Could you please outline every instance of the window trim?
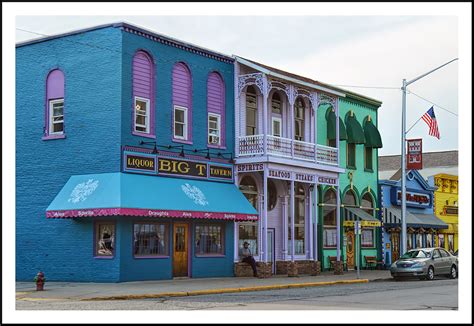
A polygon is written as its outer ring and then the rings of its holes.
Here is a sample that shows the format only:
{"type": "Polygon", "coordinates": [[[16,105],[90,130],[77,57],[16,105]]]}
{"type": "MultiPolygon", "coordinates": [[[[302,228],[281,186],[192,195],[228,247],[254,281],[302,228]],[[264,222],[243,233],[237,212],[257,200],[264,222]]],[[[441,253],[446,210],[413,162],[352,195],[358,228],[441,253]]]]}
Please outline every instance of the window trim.
{"type": "Polygon", "coordinates": [[[271,135],[275,137],[279,137],[281,138],[283,137],[283,133],[282,118],[279,116],[272,116],[271,119],[271,135]],[[274,133],[274,128],[273,130],[274,125],[274,121],[275,121],[279,122],[279,126],[280,126],[279,130],[280,136],[275,136],[274,133]]]}
{"type": "Polygon", "coordinates": [[[183,106],[175,105],[173,107],[173,140],[184,141],[188,141],[188,108],[183,106]],[[176,123],[175,116],[176,110],[179,110],[184,111],[184,115],[183,130],[184,135],[182,136],[177,136],[176,133],[176,123]]]}
{"type": "Polygon", "coordinates": [[[50,99],[48,102],[48,114],[49,112],[48,121],[48,135],[53,137],[56,136],[63,135],[64,133],[64,98],[60,98],[56,99],[50,99]],[[62,118],[63,116],[62,122],[63,126],[63,130],[59,132],[54,132],[53,129],[54,122],[53,121],[53,110],[54,112],[53,105],[57,103],[62,103],[63,105],[63,111],[62,118]]]}
{"type": "Polygon", "coordinates": [[[255,114],[255,126],[250,126],[250,127],[255,129],[253,136],[258,134],[258,122],[259,124],[258,117],[258,97],[256,94],[250,93],[245,93],[245,135],[248,136],[252,136],[247,134],[247,129],[249,126],[247,122],[248,122],[248,116],[249,106],[247,106],[247,97],[251,97],[255,99],[255,108],[251,107],[250,108],[255,114]]]}
{"type": "Polygon", "coordinates": [[[114,229],[115,244],[116,242],[117,244],[116,238],[117,240],[117,227],[116,229],[117,224],[116,221],[111,221],[98,220],[94,221],[93,242],[93,258],[96,259],[114,259],[116,255],[116,249],[114,246],[113,254],[109,256],[110,255],[98,255],[97,252],[98,229],[100,225],[113,225],[114,229]]]}
{"type": "Polygon", "coordinates": [[[226,232],[224,223],[196,223],[195,225],[194,223],[193,234],[193,248],[194,256],[198,258],[215,257],[225,257],[226,255],[225,233],[226,232]],[[210,226],[220,226],[221,230],[221,252],[217,253],[197,253],[196,248],[197,250],[196,241],[197,238],[196,229],[199,225],[201,227],[205,226],[209,227],[210,226]]]}
{"type": "MultiPolygon", "coordinates": [[[[151,103],[151,100],[143,97],[138,96],[134,96],[134,116],[133,125],[134,131],[133,129],[134,134],[143,135],[151,135],[151,126],[150,122],[151,118],[151,111],[150,107],[151,103]],[[140,131],[136,129],[137,127],[136,119],[137,115],[136,104],[137,100],[142,101],[146,103],[146,116],[145,114],[146,119],[146,123],[144,127],[146,128],[146,131],[140,131]]],[[[137,126],[143,127],[143,125],[139,125],[137,126]]]]}
{"type": "Polygon", "coordinates": [[[222,146],[222,128],[221,121],[222,123],[221,114],[212,112],[208,112],[207,127],[207,135],[208,139],[207,140],[207,144],[211,147],[221,148],[222,146]],[[210,117],[214,117],[217,118],[217,126],[219,141],[217,144],[213,143],[209,143],[209,137],[211,137],[210,130],[210,117]]]}
{"type": "Polygon", "coordinates": [[[168,222],[161,222],[143,221],[139,221],[137,222],[133,222],[131,227],[132,229],[132,257],[135,259],[159,259],[170,258],[171,256],[170,252],[171,252],[170,230],[170,223],[168,222]],[[167,254],[163,255],[162,254],[154,255],[149,255],[137,256],[135,253],[134,242],[135,238],[134,227],[138,224],[146,224],[165,225],[165,239],[168,238],[168,243],[166,244],[165,242],[166,250],[167,254]]]}

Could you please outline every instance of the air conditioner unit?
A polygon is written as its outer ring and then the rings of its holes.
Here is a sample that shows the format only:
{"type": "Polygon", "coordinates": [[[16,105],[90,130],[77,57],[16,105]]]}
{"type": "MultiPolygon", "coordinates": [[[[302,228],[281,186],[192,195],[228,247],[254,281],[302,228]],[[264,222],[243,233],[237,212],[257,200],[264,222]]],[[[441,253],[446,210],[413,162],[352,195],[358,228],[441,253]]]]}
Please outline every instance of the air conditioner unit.
{"type": "Polygon", "coordinates": [[[219,144],[219,137],[215,136],[211,136],[211,143],[214,144],[219,144]]]}

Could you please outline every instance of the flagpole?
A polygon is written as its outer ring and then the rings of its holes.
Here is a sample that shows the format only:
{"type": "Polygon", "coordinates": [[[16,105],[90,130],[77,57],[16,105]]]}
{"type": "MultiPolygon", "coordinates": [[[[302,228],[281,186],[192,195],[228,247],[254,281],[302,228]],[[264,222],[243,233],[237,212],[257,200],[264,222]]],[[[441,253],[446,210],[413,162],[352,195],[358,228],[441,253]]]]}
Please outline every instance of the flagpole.
{"type": "Polygon", "coordinates": [[[423,116],[422,116],[405,132],[407,133],[421,120],[423,116]]]}
{"type": "Polygon", "coordinates": [[[406,224],[406,146],[406,103],[407,86],[426,76],[443,67],[459,59],[456,58],[442,65],[407,82],[406,79],[403,79],[402,84],[402,126],[402,133],[401,156],[401,167],[402,171],[401,176],[401,202],[402,208],[401,206],[402,217],[401,215],[402,225],[401,250],[403,255],[406,251],[407,245],[407,240],[406,233],[407,235],[406,224]]]}

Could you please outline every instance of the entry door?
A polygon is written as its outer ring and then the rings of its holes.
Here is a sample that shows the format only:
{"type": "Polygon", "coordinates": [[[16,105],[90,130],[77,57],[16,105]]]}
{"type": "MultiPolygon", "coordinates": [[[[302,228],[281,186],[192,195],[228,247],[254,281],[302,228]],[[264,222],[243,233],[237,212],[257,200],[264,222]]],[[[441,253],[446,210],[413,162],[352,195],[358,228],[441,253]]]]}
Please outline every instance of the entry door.
{"type": "Polygon", "coordinates": [[[354,260],[355,246],[355,242],[354,231],[348,231],[346,235],[347,239],[346,249],[347,261],[347,268],[349,269],[353,269],[354,267],[354,260]]]}
{"type": "Polygon", "coordinates": [[[392,263],[393,263],[399,258],[400,244],[400,236],[399,232],[393,232],[391,234],[392,252],[391,250],[392,256],[392,263]]]}
{"type": "Polygon", "coordinates": [[[267,249],[267,253],[268,261],[273,263],[272,264],[272,273],[275,274],[276,267],[275,258],[275,234],[275,230],[273,229],[268,229],[267,232],[267,244],[268,242],[267,249]]]}
{"type": "Polygon", "coordinates": [[[173,276],[176,277],[188,276],[188,224],[174,224],[173,233],[174,244],[173,257],[173,276]]]}

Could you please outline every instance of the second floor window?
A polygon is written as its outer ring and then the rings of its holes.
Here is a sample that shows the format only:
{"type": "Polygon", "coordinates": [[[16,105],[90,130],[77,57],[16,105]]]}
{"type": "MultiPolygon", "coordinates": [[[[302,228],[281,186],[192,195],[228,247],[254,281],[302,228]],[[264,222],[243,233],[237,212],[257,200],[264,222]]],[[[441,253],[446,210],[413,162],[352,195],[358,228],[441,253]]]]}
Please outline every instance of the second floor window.
{"type": "Polygon", "coordinates": [[[135,131],[138,132],[149,133],[150,129],[150,111],[149,107],[151,102],[147,99],[138,97],[135,97],[135,131]]]}
{"type": "Polygon", "coordinates": [[[249,86],[247,91],[246,98],[246,135],[248,136],[252,135],[256,135],[257,131],[257,97],[253,88],[249,86]]]}
{"type": "Polygon", "coordinates": [[[187,108],[176,106],[174,108],[174,128],[173,132],[174,138],[178,139],[187,140],[187,131],[188,127],[187,118],[187,108]]]}
{"type": "Polygon", "coordinates": [[[368,147],[364,146],[365,165],[365,169],[368,170],[372,171],[373,169],[373,163],[372,165],[373,157],[372,153],[373,149],[370,147],[368,147]]]}
{"type": "Polygon", "coordinates": [[[220,129],[221,123],[221,119],[220,115],[216,114],[211,114],[211,112],[208,116],[208,144],[219,145],[221,144],[221,127],[220,129]]]}
{"type": "Polygon", "coordinates": [[[53,100],[49,101],[49,115],[50,119],[49,124],[49,134],[62,134],[64,131],[64,111],[63,113],[64,105],[64,99],[55,99],[57,100],[53,100]]]}
{"type": "Polygon", "coordinates": [[[350,168],[355,168],[356,166],[356,144],[352,143],[348,143],[347,146],[347,167],[350,168]]]}
{"type": "Polygon", "coordinates": [[[295,135],[294,133],[295,140],[302,141],[304,141],[304,105],[303,100],[299,99],[296,101],[295,108],[295,135]]]}

